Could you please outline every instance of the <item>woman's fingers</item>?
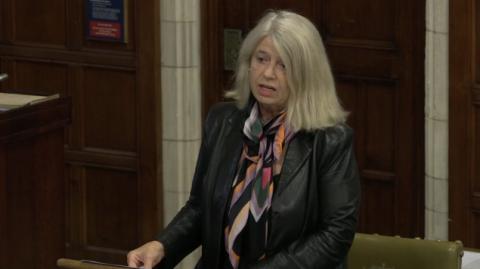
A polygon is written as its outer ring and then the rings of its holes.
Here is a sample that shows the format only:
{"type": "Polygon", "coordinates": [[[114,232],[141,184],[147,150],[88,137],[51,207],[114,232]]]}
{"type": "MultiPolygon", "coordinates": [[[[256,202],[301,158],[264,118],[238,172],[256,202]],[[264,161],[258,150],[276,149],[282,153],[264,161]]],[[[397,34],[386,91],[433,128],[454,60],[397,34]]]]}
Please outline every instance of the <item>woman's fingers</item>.
{"type": "Polygon", "coordinates": [[[127,255],[127,262],[129,267],[138,267],[142,266],[146,269],[152,269],[152,267],[159,263],[164,256],[164,251],[163,246],[160,242],[156,241],[152,241],[143,245],[138,248],[131,251],[127,255]]]}

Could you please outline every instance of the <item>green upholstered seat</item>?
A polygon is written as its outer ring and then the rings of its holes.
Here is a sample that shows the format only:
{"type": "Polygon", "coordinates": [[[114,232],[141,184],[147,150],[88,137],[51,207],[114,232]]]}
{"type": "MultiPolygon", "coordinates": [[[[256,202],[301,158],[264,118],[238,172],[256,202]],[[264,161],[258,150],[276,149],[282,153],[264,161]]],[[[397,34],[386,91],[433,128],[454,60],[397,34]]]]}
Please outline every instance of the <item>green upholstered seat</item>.
{"type": "Polygon", "coordinates": [[[439,241],[416,239],[376,235],[357,233],[348,257],[348,269],[461,269],[461,258],[463,254],[463,246],[461,242],[439,241]]]}

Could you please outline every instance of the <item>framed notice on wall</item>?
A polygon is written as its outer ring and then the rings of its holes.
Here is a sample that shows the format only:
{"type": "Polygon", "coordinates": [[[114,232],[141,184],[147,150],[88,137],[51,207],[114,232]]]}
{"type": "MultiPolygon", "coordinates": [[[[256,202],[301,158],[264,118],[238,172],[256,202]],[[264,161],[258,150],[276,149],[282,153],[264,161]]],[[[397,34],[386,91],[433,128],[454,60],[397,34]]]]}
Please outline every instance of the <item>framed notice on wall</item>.
{"type": "Polygon", "coordinates": [[[127,43],[127,15],[126,8],[127,0],[85,0],[86,26],[86,38],[92,40],[98,40],[127,43]]]}

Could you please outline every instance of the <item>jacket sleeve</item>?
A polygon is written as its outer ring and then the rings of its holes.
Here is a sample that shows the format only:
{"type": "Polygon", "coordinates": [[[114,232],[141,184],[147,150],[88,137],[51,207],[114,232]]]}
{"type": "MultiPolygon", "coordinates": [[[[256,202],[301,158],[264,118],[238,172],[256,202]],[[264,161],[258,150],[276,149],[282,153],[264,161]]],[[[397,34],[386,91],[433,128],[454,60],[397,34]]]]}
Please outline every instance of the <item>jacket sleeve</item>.
{"type": "Polygon", "coordinates": [[[202,215],[201,202],[203,179],[208,166],[211,150],[209,146],[215,128],[212,126],[216,124],[212,111],[206,118],[200,149],[197,160],[195,172],[193,178],[189,199],[186,203],[173,219],[156,239],[164,245],[165,252],[165,256],[158,268],[172,268],[194,249],[200,245],[201,241],[201,215],[202,215]]]}
{"type": "Polygon", "coordinates": [[[353,134],[351,129],[344,125],[335,127],[331,130],[326,132],[323,150],[316,141],[315,146],[319,151],[326,150],[326,154],[318,153],[314,162],[317,166],[318,194],[320,201],[319,211],[321,219],[318,228],[307,236],[298,239],[285,248],[254,265],[251,269],[273,269],[292,268],[329,269],[336,268],[343,263],[353,240],[356,228],[360,196],[360,188],[358,172],[353,149],[353,134]]]}

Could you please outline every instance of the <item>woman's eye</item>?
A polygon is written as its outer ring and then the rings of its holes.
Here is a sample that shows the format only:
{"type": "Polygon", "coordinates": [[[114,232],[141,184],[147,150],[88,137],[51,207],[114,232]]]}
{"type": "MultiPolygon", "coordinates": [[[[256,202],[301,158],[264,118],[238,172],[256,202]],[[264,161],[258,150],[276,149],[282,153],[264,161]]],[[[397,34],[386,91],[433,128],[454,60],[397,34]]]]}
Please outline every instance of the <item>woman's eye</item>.
{"type": "Polygon", "coordinates": [[[261,63],[265,62],[267,60],[265,58],[261,56],[257,56],[257,61],[261,63]]]}
{"type": "Polygon", "coordinates": [[[286,68],[285,64],[281,63],[278,64],[281,69],[283,70],[287,69],[286,68]]]}

